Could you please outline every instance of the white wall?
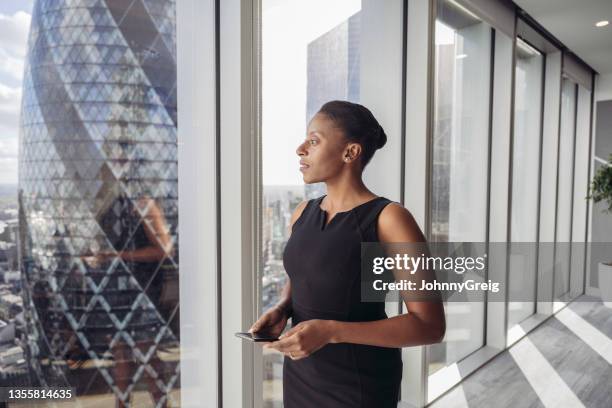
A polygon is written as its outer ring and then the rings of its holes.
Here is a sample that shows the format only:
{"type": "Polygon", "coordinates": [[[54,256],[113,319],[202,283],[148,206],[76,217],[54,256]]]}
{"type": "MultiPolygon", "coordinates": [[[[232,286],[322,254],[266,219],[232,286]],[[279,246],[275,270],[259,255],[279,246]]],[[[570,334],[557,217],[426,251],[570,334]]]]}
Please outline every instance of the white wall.
{"type": "Polygon", "coordinates": [[[608,100],[612,99],[612,73],[608,73],[603,75],[597,75],[596,78],[595,91],[595,101],[604,100],[608,100]]]}

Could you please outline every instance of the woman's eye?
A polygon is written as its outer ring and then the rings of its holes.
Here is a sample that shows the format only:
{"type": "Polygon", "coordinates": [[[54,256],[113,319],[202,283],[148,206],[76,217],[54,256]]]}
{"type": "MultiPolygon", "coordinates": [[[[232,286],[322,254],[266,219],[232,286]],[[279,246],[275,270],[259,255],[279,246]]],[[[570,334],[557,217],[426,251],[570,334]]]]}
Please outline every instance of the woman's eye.
{"type": "Polygon", "coordinates": [[[311,145],[316,143],[316,140],[312,139],[308,142],[311,144],[311,145]]]}

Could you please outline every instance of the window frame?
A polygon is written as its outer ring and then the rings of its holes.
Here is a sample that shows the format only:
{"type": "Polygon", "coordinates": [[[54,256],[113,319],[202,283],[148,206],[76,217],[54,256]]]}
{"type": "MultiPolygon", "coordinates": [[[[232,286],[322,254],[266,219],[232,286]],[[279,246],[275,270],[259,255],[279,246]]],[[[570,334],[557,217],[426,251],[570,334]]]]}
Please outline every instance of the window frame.
{"type": "MultiPolygon", "coordinates": [[[[490,71],[489,96],[487,174],[487,197],[485,227],[485,240],[487,244],[499,240],[506,240],[509,233],[508,189],[503,189],[492,195],[492,173],[509,181],[510,145],[511,126],[514,116],[513,108],[514,102],[514,64],[515,54],[514,45],[516,34],[516,15],[514,34],[511,38],[492,21],[483,17],[478,7],[472,7],[468,1],[456,1],[454,2],[481,19],[482,23],[487,24],[491,31],[490,56],[491,60],[490,71]],[[500,71],[504,57],[510,56],[512,69],[507,72],[500,71]],[[502,35],[511,40],[505,45],[511,45],[508,53],[504,54],[500,45],[502,35]],[[494,110],[498,105],[511,108],[500,115],[494,110]],[[502,74],[509,75],[510,81],[504,84],[499,79],[502,74]],[[495,155],[496,161],[491,160],[495,155]]],[[[425,390],[424,401],[429,404],[443,396],[464,378],[483,365],[504,349],[505,338],[506,306],[500,307],[499,302],[486,301],[484,305],[483,328],[483,342],[482,346],[455,362],[440,369],[431,375],[426,374],[429,363],[429,347],[424,347],[426,351],[425,366],[425,390]]],[[[493,271],[488,267],[486,279],[492,278],[504,285],[507,281],[507,261],[505,254],[489,255],[489,264],[496,263],[501,267],[493,271]]],[[[432,101],[432,110],[435,105],[433,90],[435,63],[430,65],[431,77],[430,97],[432,101]]],[[[437,17],[437,1],[433,1],[434,5],[429,29],[435,30],[437,17]]],[[[434,124],[435,118],[432,111],[429,119],[431,123],[429,138],[433,141],[434,124]]],[[[432,36],[432,57],[435,58],[435,40],[432,36]]],[[[428,180],[428,195],[431,195],[431,173],[428,180]]],[[[429,206],[428,225],[431,229],[431,206],[429,206]]],[[[430,147],[429,160],[433,160],[433,147],[430,147]]],[[[430,165],[427,173],[433,172],[430,165]]]]}
{"type": "MultiPolygon", "coordinates": [[[[542,64],[540,76],[540,104],[538,149],[537,195],[536,216],[536,228],[534,246],[535,246],[534,281],[533,309],[530,315],[514,325],[515,327],[511,327],[508,317],[507,330],[507,345],[514,343],[514,339],[522,337],[523,332],[522,327],[516,327],[520,325],[528,327],[541,320],[538,316],[537,308],[538,294],[538,255],[540,223],[541,185],[542,164],[544,125],[544,115],[546,80],[547,53],[520,35],[518,26],[521,22],[521,18],[517,18],[517,30],[515,44],[517,48],[519,39],[539,52],[542,58],[542,64]]],[[[510,203],[508,216],[509,222],[509,243],[514,242],[511,240],[512,234],[512,208],[510,203]]],[[[513,144],[511,165],[514,166],[514,142],[513,144]]],[[[513,117],[512,132],[513,142],[515,131],[513,117]]],[[[514,178],[511,177],[510,189],[513,189],[514,178]]],[[[518,65],[518,58],[516,56],[514,70],[518,65]]],[[[513,91],[516,99],[516,79],[513,91]]],[[[505,308],[509,308],[509,303],[507,303],[505,308]]],[[[507,282],[510,284],[510,277],[507,282]]]]}
{"type": "Polygon", "coordinates": [[[216,0],[182,0],[176,3],[177,33],[177,79],[178,121],[182,124],[178,126],[179,218],[179,245],[181,249],[181,265],[179,282],[181,319],[180,365],[181,375],[181,406],[217,406],[221,402],[219,367],[220,332],[218,326],[221,316],[219,304],[218,226],[218,188],[216,180],[218,173],[218,156],[215,148],[218,144],[216,43],[218,36],[216,21],[217,5],[216,0]]]}

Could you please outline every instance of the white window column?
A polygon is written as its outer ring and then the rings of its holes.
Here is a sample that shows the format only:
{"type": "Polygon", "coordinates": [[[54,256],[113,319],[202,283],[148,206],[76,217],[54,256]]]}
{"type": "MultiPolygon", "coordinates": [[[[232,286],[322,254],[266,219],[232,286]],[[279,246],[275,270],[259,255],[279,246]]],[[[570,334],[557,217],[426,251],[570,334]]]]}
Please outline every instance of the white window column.
{"type": "Polygon", "coordinates": [[[255,399],[254,364],[255,344],[241,340],[233,335],[236,331],[247,331],[257,316],[255,294],[258,248],[258,214],[261,202],[258,191],[261,176],[258,137],[259,128],[256,110],[258,95],[258,56],[255,45],[260,34],[254,22],[260,21],[258,10],[259,2],[248,0],[224,0],[219,2],[219,135],[220,161],[219,165],[220,215],[220,247],[221,317],[222,401],[224,407],[253,407],[255,399]]]}
{"type": "MultiPolygon", "coordinates": [[[[488,279],[500,283],[500,287],[507,292],[508,274],[508,247],[503,244],[509,242],[510,235],[509,216],[512,180],[511,174],[512,130],[513,116],[515,41],[500,31],[496,31],[493,57],[494,61],[493,76],[491,120],[491,143],[489,199],[489,222],[488,279]]],[[[507,330],[507,304],[498,300],[506,295],[495,295],[495,300],[487,302],[487,346],[500,350],[505,349],[507,330]]]]}
{"type": "Polygon", "coordinates": [[[220,316],[217,293],[218,281],[217,255],[218,251],[217,232],[216,155],[215,44],[216,33],[215,20],[215,2],[211,0],[182,0],[177,3],[177,70],[178,120],[180,124],[178,128],[179,213],[180,281],[180,333],[181,407],[215,407],[220,403],[218,370],[219,334],[217,327],[220,316]]]}
{"type": "MultiPolygon", "coordinates": [[[[406,82],[405,140],[404,153],[405,157],[404,178],[404,206],[410,210],[414,218],[425,234],[429,235],[429,186],[431,178],[430,158],[432,126],[432,93],[433,86],[431,65],[434,59],[433,40],[434,19],[433,12],[433,1],[409,0],[406,25],[407,35],[405,68],[406,82]]],[[[402,349],[403,373],[401,391],[401,407],[423,407],[427,402],[427,387],[428,369],[425,346],[406,348],[402,349]]]]}
{"type": "Polygon", "coordinates": [[[552,314],[553,282],[554,252],[556,208],[556,191],[560,117],[561,77],[561,51],[555,51],[546,54],[544,106],[543,126],[544,130],[542,146],[540,192],[540,222],[538,258],[538,297],[537,312],[545,316],[552,314]]]}

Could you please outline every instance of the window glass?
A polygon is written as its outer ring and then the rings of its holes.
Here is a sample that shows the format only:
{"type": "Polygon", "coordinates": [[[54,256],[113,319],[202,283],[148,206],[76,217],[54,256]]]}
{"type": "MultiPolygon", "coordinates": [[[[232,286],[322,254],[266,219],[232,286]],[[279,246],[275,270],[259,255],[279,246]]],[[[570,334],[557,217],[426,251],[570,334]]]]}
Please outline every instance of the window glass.
{"type": "MultiPolygon", "coordinates": [[[[447,242],[486,242],[487,189],[490,89],[491,27],[481,21],[473,14],[452,1],[439,1],[435,29],[434,124],[431,199],[431,241],[447,242]]],[[[446,303],[447,331],[443,342],[429,347],[429,374],[457,361],[483,346],[484,321],[484,303],[454,301],[446,303]]]]}
{"type": "Polygon", "coordinates": [[[539,51],[518,37],[516,48],[513,151],[512,158],[511,241],[517,244],[511,246],[509,282],[510,299],[522,301],[510,301],[508,307],[508,327],[512,326],[535,312],[536,269],[536,245],[531,243],[537,243],[539,171],[541,132],[541,114],[543,66],[544,57],[539,51]],[[533,300],[523,302],[527,294],[532,294],[533,300]]]}
{"type": "Polygon", "coordinates": [[[175,4],[173,0],[144,0],[117,2],[69,1],[35,1],[32,15],[24,77],[19,160],[19,206],[21,253],[21,279],[8,290],[21,293],[23,304],[9,310],[8,322],[15,330],[9,334],[0,327],[2,370],[4,386],[4,373],[11,372],[9,383],[74,387],[82,405],[111,406],[178,406],[180,401],[179,356],[178,240],[176,55],[175,4]],[[10,336],[10,349],[5,347],[6,336],[10,336]]]}
{"type": "MultiPolygon", "coordinates": [[[[283,251],[289,236],[289,226],[292,212],[300,202],[325,194],[325,185],[321,183],[305,185],[300,174],[296,148],[303,142],[309,120],[326,101],[337,99],[359,102],[360,91],[361,0],[341,0],[337,1],[263,0],[262,31],[262,142],[263,168],[262,250],[261,257],[262,273],[260,281],[260,309],[265,311],[277,302],[287,277],[282,260],[283,251]]],[[[272,350],[263,350],[263,407],[282,407],[282,373],[283,355],[272,350]]]]}

